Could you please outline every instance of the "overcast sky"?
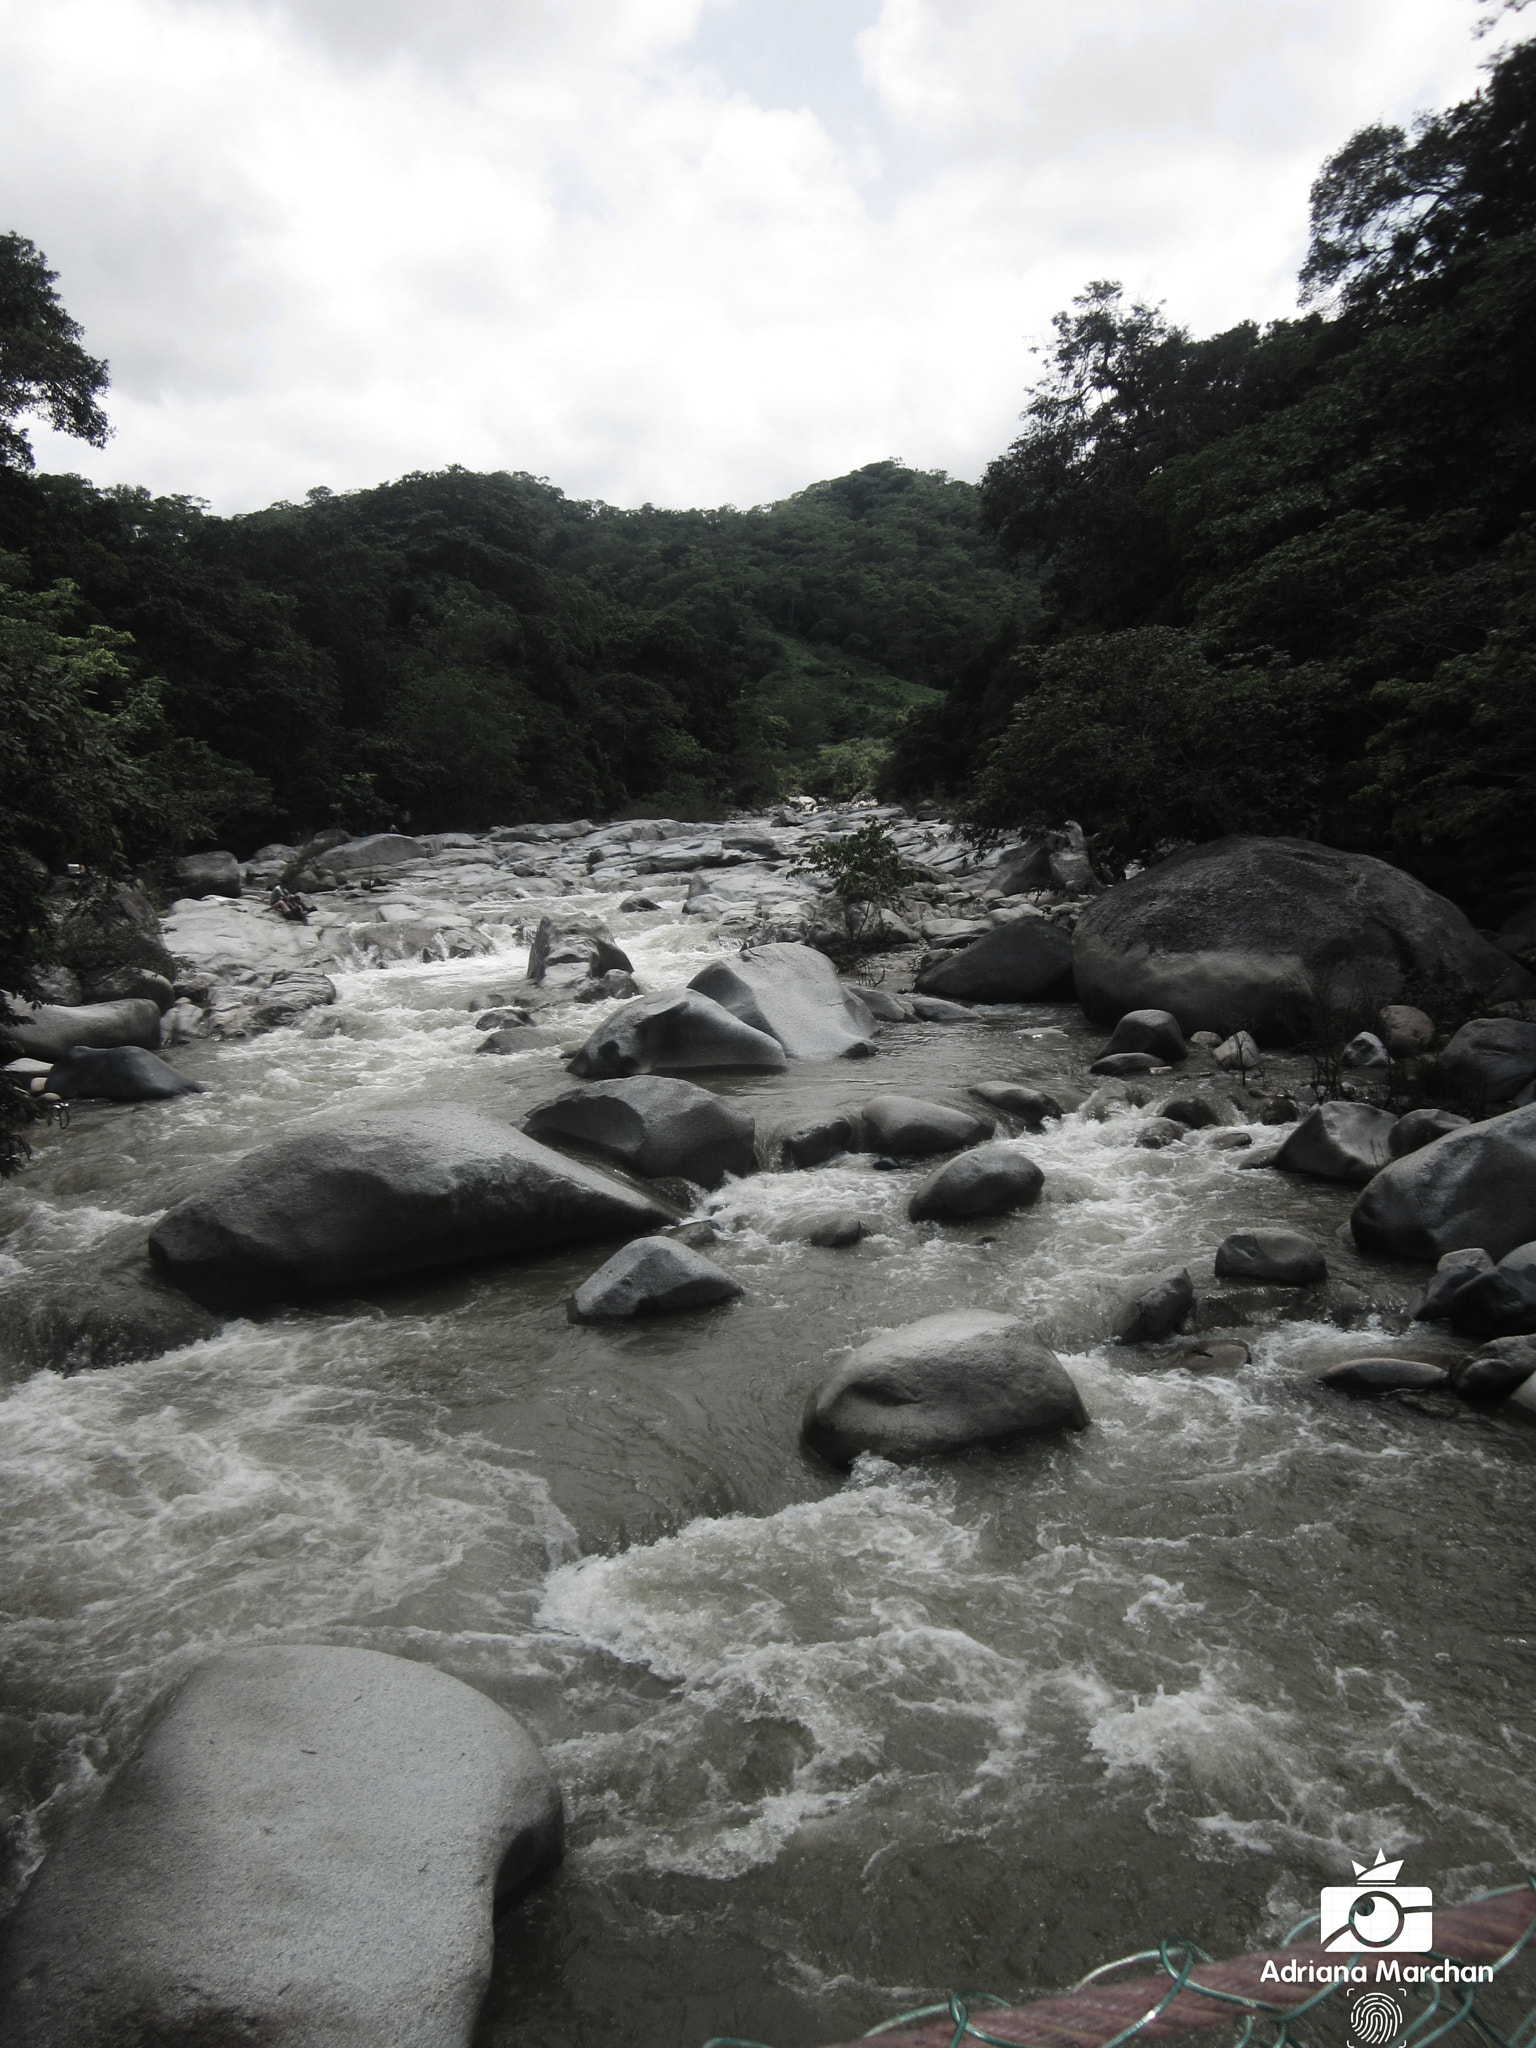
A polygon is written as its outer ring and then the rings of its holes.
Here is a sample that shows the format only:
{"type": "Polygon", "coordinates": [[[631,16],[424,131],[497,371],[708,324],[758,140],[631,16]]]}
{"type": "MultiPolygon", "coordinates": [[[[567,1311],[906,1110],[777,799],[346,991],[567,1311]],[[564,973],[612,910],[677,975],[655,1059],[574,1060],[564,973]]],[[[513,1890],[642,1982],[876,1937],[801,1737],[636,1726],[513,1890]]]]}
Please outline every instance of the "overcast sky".
{"type": "Polygon", "coordinates": [[[887,455],[972,479],[1009,440],[1049,317],[1091,278],[1115,276],[1198,331],[1293,311],[1309,184],[1322,158],[1365,122],[1451,102],[1478,83],[1477,0],[0,0],[0,218],[43,248],[91,350],[111,361],[114,440],[101,453],[38,430],[38,466],[194,494],[227,511],[445,465],[522,469],[616,504],[753,504],[887,455]]]}

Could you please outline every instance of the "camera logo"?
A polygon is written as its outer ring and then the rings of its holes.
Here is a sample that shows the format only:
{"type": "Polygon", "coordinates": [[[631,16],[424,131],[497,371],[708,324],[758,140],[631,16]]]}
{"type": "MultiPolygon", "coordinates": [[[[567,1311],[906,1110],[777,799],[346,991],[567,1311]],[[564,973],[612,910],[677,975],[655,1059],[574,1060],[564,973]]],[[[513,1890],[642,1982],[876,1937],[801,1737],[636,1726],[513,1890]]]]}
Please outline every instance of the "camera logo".
{"type": "Polygon", "coordinates": [[[1319,1935],[1323,1948],[1340,1952],[1363,1950],[1378,1953],[1423,1953],[1431,1950],[1433,1942],[1432,1889],[1397,1884],[1401,1861],[1387,1862],[1379,1851],[1375,1865],[1354,1865],[1357,1884],[1322,1889],[1319,1935]]]}
{"type": "Polygon", "coordinates": [[[1356,2000],[1350,2012],[1349,2023],[1352,2037],[1366,2048],[1383,2048],[1401,2032],[1404,2020],[1403,2011],[1395,1999],[1380,1991],[1370,1991],[1356,2000]]]}

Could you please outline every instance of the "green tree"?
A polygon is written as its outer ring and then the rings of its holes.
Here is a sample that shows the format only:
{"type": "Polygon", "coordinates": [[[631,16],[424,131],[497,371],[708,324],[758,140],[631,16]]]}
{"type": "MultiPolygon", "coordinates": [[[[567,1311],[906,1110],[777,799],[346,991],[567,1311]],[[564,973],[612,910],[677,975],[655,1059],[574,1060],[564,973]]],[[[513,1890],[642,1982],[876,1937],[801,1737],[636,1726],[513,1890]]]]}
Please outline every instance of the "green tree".
{"type": "Polygon", "coordinates": [[[55,429],[97,446],[103,445],[111,429],[97,402],[108,381],[107,364],[91,357],[81,345],[81,329],[68,315],[54,290],[57,277],[33,243],[13,231],[0,236],[0,464],[29,471],[34,461],[28,435],[14,423],[21,414],[41,412],[55,429]]]}

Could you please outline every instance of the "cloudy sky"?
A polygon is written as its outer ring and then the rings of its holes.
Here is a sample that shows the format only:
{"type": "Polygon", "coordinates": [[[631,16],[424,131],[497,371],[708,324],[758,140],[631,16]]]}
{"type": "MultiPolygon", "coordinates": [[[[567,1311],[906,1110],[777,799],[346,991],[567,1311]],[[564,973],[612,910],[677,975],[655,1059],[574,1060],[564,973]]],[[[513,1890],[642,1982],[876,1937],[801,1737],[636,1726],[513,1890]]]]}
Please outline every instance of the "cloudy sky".
{"type": "Polygon", "coordinates": [[[1090,279],[1112,275],[1198,330],[1292,311],[1310,181],[1322,157],[1364,122],[1450,102],[1477,84],[1476,0],[0,0],[0,218],[44,249],[92,351],[110,359],[115,439],[101,453],[38,431],[38,466],[193,493],[228,511],[446,464],[523,469],[617,504],[755,504],[885,455],[972,478],[1009,439],[1049,316],[1090,279]]]}

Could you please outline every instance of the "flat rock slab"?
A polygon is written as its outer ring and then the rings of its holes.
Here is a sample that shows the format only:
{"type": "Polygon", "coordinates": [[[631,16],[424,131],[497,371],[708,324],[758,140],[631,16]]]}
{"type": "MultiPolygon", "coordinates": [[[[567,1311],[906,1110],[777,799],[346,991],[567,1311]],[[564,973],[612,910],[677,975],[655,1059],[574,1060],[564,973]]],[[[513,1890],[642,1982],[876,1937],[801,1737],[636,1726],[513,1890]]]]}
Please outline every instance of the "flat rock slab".
{"type": "Polygon", "coordinates": [[[1536,1108],[1535,1104],[1454,1131],[1384,1167],[1363,1191],[1352,1211],[1351,1226],[1356,1243],[1363,1251],[1428,1262],[1465,1247],[1482,1247],[1495,1260],[1536,1236],[1536,1108]]]}
{"type": "Polygon", "coordinates": [[[799,943],[777,943],[748,948],[737,956],[711,962],[689,984],[756,1030],[777,1039],[788,1058],[817,1060],[869,1056],[873,1051],[874,1019],[867,1005],[840,982],[829,958],[799,943]]]}
{"type": "Polygon", "coordinates": [[[928,1175],[909,1200],[908,1213],[910,1221],[954,1221],[1002,1214],[1033,1205],[1039,1199],[1045,1176],[1037,1163],[1006,1143],[990,1143],[965,1152],[928,1175]]]}
{"type": "Polygon", "coordinates": [[[493,1904],[555,1861],[561,1852],[561,1795],[536,1744],[519,1723],[483,1695],[430,1666],[363,1650],[308,1646],[231,1651],[194,1673],[99,1803],[75,1823],[49,1857],[14,1917],[0,1974],[0,2008],[8,2048],[139,2048],[154,2043],[263,2048],[467,2048],[490,1970],[493,1904]]]}
{"type": "Polygon", "coordinates": [[[745,1289],[700,1252],[674,1239],[648,1235],[629,1242],[576,1290],[568,1305],[569,1320],[580,1323],[608,1321],[687,1310],[741,1297],[745,1289]]]}
{"type": "Polygon", "coordinates": [[[750,1115],[693,1083],[653,1074],[589,1083],[535,1109],[524,1121],[525,1133],[540,1141],[570,1140],[647,1177],[679,1175],[704,1187],[716,1188],[728,1173],[742,1177],[755,1167],[755,1121],[750,1115]]]}
{"type": "Polygon", "coordinates": [[[613,1012],[596,1030],[569,1063],[569,1072],[581,1079],[621,1078],[632,1074],[736,1068],[784,1072],[787,1064],[784,1048],[776,1038],[745,1023],[708,996],[692,988],[638,999],[613,1012]]]}
{"type": "Polygon", "coordinates": [[[232,1307],[305,1298],[422,1269],[646,1232],[675,1220],[676,1211],[583,1163],[572,1160],[489,1118],[455,1106],[316,1121],[258,1148],[167,1212],[149,1235],[150,1254],[164,1275],[202,1301],[232,1307]]]}
{"type": "Polygon", "coordinates": [[[1075,1383],[1052,1351],[1016,1318],[984,1311],[960,1311],[933,1316],[875,1338],[856,1349],[812,1394],[802,1418],[802,1437],[810,1450],[840,1466],[867,1452],[898,1460],[953,1451],[973,1444],[998,1443],[1040,1431],[1087,1426],[1088,1418],[1075,1383]]]}
{"type": "Polygon", "coordinates": [[[976,1145],[991,1135],[984,1121],[966,1112],[906,1095],[886,1094],[869,1098],[861,1107],[860,1118],[866,1148],[891,1156],[926,1156],[976,1145]]]}

